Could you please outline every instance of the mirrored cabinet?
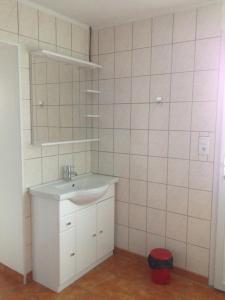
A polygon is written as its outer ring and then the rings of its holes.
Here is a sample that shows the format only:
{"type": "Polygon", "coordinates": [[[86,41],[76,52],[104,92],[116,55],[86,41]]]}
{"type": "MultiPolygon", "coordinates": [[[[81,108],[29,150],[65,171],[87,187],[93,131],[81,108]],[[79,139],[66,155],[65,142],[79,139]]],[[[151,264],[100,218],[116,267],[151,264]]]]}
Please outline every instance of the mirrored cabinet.
{"type": "Polygon", "coordinates": [[[87,61],[44,50],[31,51],[30,62],[32,71],[31,80],[31,93],[32,97],[31,108],[32,122],[31,120],[32,136],[32,143],[44,145],[98,141],[98,134],[97,129],[100,116],[98,110],[98,99],[99,93],[97,77],[98,70],[102,68],[100,65],[87,61]]]}

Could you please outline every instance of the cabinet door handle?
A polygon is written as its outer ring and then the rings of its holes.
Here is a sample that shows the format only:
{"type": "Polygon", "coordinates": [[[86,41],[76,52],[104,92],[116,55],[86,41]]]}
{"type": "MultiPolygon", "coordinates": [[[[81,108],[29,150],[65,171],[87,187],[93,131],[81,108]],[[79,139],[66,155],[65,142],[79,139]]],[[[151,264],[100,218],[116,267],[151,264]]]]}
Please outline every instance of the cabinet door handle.
{"type": "Polygon", "coordinates": [[[67,222],[66,225],[66,226],[70,226],[71,224],[71,222],[67,222]]]}
{"type": "Polygon", "coordinates": [[[99,233],[102,234],[103,232],[103,230],[100,230],[99,233]]]}
{"type": "Polygon", "coordinates": [[[75,256],[75,252],[73,252],[69,255],[72,257],[75,256]]]}
{"type": "Polygon", "coordinates": [[[96,237],[96,234],[91,235],[94,237],[96,237]]]}

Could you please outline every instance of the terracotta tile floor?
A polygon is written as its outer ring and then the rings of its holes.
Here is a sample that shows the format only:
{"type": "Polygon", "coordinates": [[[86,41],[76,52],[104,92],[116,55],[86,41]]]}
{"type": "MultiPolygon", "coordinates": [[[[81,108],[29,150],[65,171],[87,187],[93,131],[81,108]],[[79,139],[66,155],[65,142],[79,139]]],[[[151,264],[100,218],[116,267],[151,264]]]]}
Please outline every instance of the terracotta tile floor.
{"type": "Polygon", "coordinates": [[[172,280],[169,285],[161,286],[153,284],[149,278],[149,270],[145,259],[132,255],[127,255],[120,252],[90,272],[82,278],[59,294],[53,292],[34,282],[29,283],[25,286],[19,283],[0,272],[0,300],[89,300],[103,300],[113,299],[117,300],[124,299],[134,300],[151,299],[157,300],[159,299],[192,300],[211,299],[225,300],[225,294],[209,288],[204,284],[198,283],[179,275],[172,273],[172,280]]]}

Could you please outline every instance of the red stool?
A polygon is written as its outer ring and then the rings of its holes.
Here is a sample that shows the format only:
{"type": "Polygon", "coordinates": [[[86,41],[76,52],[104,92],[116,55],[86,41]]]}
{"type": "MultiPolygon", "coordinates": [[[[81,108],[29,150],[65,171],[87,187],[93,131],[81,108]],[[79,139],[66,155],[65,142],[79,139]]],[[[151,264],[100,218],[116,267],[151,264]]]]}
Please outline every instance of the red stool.
{"type": "Polygon", "coordinates": [[[173,257],[170,251],[166,249],[160,248],[156,248],[151,251],[148,257],[148,261],[149,265],[152,270],[152,281],[158,284],[166,284],[170,282],[170,270],[173,266],[173,257]]]}

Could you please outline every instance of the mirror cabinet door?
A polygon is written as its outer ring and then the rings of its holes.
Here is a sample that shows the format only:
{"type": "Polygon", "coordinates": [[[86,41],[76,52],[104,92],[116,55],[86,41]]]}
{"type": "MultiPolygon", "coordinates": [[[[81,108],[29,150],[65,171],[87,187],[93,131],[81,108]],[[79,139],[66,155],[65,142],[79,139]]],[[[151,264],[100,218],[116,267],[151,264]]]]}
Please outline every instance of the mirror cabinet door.
{"type": "Polygon", "coordinates": [[[89,90],[94,89],[98,81],[93,79],[95,71],[86,68],[82,68],[73,63],[63,62],[58,60],[35,54],[31,54],[30,64],[32,69],[31,88],[32,101],[31,112],[32,144],[42,144],[46,143],[88,139],[89,138],[97,138],[98,119],[92,116],[98,114],[98,95],[88,93],[89,90]]]}

